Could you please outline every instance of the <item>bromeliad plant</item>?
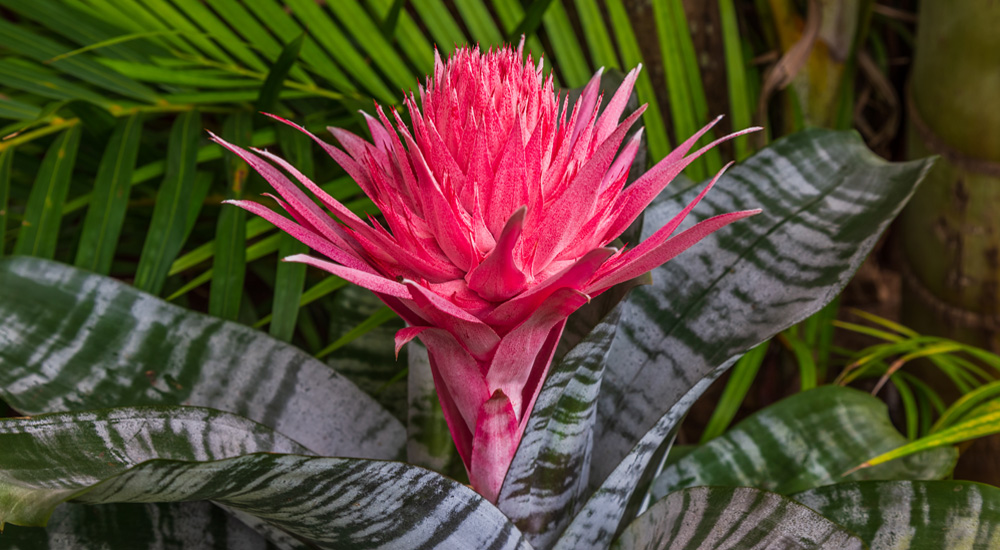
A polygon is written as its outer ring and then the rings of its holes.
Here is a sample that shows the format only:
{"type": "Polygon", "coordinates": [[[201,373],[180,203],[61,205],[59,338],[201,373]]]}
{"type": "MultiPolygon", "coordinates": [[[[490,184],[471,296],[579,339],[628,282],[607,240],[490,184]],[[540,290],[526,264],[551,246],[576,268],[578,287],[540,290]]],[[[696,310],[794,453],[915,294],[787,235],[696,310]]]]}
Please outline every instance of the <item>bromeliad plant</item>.
{"type": "MultiPolygon", "coordinates": [[[[241,202],[332,260],[296,257],[372,290],[410,324],[397,335],[397,347],[417,337],[427,344],[429,360],[411,352],[407,426],[329,366],[256,330],[170,305],[123,283],[47,260],[23,257],[0,261],[0,396],[27,417],[0,420],[0,524],[6,523],[5,548],[169,547],[244,548],[591,548],[742,547],[860,548],[902,515],[878,491],[919,491],[921,505],[955,516],[969,509],[955,498],[956,486],[982,505],[974,517],[991,530],[998,499],[988,488],[855,479],[943,478],[950,471],[950,455],[913,455],[905,467],[864,470],[847,485],[836,476],[806,475],[787,483],[718,474],[708,457],[734,451],[722,441],[669,466],[655,482],[677,424],[700,393],[746,350],[812,313],[837,294],[924,175],[928,161],[889,165],[869,153],[853,134],[810,131],[779,141],[720,178],[712,194],[678,176],[698,135],[626,188],[629,166],[642,141],[636,136],[620,147],[637,115],[619,123],[636,72],[630,74],[601,113],[596,76],[572,110],[556,101],[550,80],[508,48],[485,56],[469,49],[437,67],[425,90],[407,100],[413,131],[395,113],[368,119],[374,145],[341,130],[333,132],[347,153],[320,142],[381,208],[387,227],[356,217],[279,157],[226,144],[272,182],[291,221],[253,203],[241,202]],[[438,390],[441,412],[476,491],[426,468],[436,417],[427,407],[430,378],[438,390]],[[590,299],[652,268],[653,284],[635,288],[627,301],[590,299]],[[635,247],[606,248],[645,208],[642,236],[635,247]],[[265,158],[275,162],[312,191],[337,218],[330,218],[265,158]],[[701,478],[766,488],[698,487],[684,481],[703,464],[701,478]],[[872,504],[866,521],[847,505],[860,500],[872,504]],[[671,238],[687,215],[698,222],[671,238]],[[576,343],[557,355],[559,337],[576,343]],[[763,213],[724,228],[757,208],[763,213]],[[146,529],[115,530],[126,521],[146,529]],[[70,500],[99,506],[59,506],[70,500]],[[47,525],[46,531],[10,527],[47,525]]],[[[816,435],[815,423],[850,443],[841,449],[882,452],[889,437],[858,438],[858,425],[840,425],[821,415],[786,432],[816,435]]],[[[836,388],[807,402],[853,418],[882,411],[849,390],[836,388]]],[[[785,457],[780,441],[759,455],[805,465],[809,445],[789,446],[785,457]]],[[[750,425],[733,430],[737,448],[765,432],[750,425]]],[[[819,454],[816,461],[834,471],[852,458],[819,454]]],[[[918,526],[946,541],[968,525],[950,528],[918,526]]],[[[787,419],[801,416],[801,402],[776,410],[787,419]]]]}
{"type": "Polygon", "coordinates": [[[600,115],[600,71],[590,80],[570,112],[568,96],[561,105],[552,80],[530,58],[525,62],[521,46],[483,52],[462,47],[445,64],[436,54],[434,74],[420,90],[421,110],[412,94],[404,101],[413,124],[412,133],[394,109],[395,128],[378,105],[378,118],[366,117],[374,145],[343,129],[330,128],[347,153],[309,134],[350,174],[384,214],[387,230],[374,220],[371,226],[285,161],[265,151],[250,152],[212,136],[263,175],[280,195],[279,203],[295,222],[248,200],[231,202],[262,216],[335,262],[300,255],[285,259],[313,265],[373,291],[409,325],[396,334],[396,351],[417,336],[427,345],[433,377],[444,416],[474,489],[495,503],[564,329],[566,318],[591,299],[668,261],[716,229],[761,211],[751,210],[718,215],[671,236],[719,176],[682,211],[639,246],[618,251],[609,247],[671,180],[715,142],[688,156],[687,152],[713,125],[708,125],[628,187],[624,188],[642,136],[637,131],[623,149],[620,144],[645,108],[640,108],[619,123],[639,71],[631,70],[600,115]],[[333,220],[262,156],[274,161],[303,183],[340,221],[333,220]]]}

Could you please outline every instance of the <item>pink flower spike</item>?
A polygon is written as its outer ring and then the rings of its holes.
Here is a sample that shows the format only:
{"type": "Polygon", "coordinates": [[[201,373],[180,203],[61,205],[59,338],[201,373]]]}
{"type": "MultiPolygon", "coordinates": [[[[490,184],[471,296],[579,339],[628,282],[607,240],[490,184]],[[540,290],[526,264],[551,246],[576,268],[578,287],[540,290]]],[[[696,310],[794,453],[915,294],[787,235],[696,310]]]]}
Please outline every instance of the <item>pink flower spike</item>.
{"type": "Polygon", "coordinates": [[[496,390],[479,411],[473,443],[471,466],[469,472],[471,484],[490,502],[496,503],[507,470],[517,448],[518,438],[518,426],[511,402],[501,390],[496,390]]]}
{"type": "Polygon", "coordinates": [[[276,201],[293,219],[251,201],[226,201],[261,216],[332,261],[299,254],[285,259],[317,267],[370,290],[408,324],[394,336],[395,353],[416,337],[426,345],[436,389],[449,430],[474,488],[494,503],[546,377],[568,317],[596,294],[664,263],[715,230],[758,211],[734,212],[706,220],[673,237],[673,232],[718,180],[718,176],[674,219],[634,248],[618,251],[608,247],[674,177],[709,148],[755,129],[737,132],[690,153],[718,118],[686,141],[627,188],[628,172],[641,144],[641,128],[623,145],[626,135],[642,115],[644,106],[622,118],[641,68],[630,70],[609,100],[601,92],[601,70],[591,78],[575,103],[555,91],[552,74],[544,75],[541,63],[523,55],[521,47],[459,48],[446,60],[435,50],[433,74],[402,98],[410,123],[395,109],[363,114],[371,141],[347,129],[329,128],[340,147],[332,146],[288,119],[267,115],[305,133],[339,164],[381,211],[381,217],[357,216],[288,162],[264,150],[248,151],[213,136],[214,140],[252,165],[277,191],[276,201]]]}

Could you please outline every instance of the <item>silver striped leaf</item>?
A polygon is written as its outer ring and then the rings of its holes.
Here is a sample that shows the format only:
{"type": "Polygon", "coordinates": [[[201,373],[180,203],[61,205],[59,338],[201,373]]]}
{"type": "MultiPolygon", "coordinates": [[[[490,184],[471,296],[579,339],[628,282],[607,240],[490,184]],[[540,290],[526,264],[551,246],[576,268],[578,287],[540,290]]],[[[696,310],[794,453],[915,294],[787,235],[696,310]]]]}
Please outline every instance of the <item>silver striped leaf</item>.
{"type": "Polygon", "coordinates": [[[260,453],[211,462],[148,461],[71,495],[78,502],[96,504],[126,502],[210,500],[257,517],[318,548],[343,549],[466,549],[531,550],[530,546],[515,526],[495,507],[469,488],[428,470],[397,462],[260,453]]]}
{"type": "Polygon", "coordinates": [[[796,500],[856,533],[874,550],[994,550],[1000,547],[1000,488],[988,485],[963,481],[865,481],[826,486],[791,496],[796,500]]]}
{"type": "Polygon", "coordinates": [[[305,545],[285,534],[288,544],[274,545],[257,533],[219,508],[207,502],[186,502],[182,503],[85,505],[69,504],[58,507],[50,518],[46,530],[7,524],[0,536],[0,546],[6,550],[272,550],[306,549],[305,545]]]}
{"type": "Polygon", "coordinates": [[[891,424],[885,403],[865,392],[837,386],[822,386],[809,391],[795,394],[748,417],[723,435],[697,448],[666,468],[651,487],[652,498],[658,499],[680,489],[698,486],[748,486],[786,494],[840,482],[867,480],[921,480],[942,479],[950,475],[958,458],[957,450],[952,447],[936,448],[873,467],[855,471],[847,476],[843,475],[869,458],[903,445],[909,441],[891,424]]]}
{"type": "Polygon", "coordinates": [[[697,487],[675,492],[658,501],[626,528],[618,540],[611,547],[615,550],[686,550],[735,549],[746,550],[787,549],[816,550],[859,550],[865,547],[863,542],[848,530],[808,508],[785,496],[751,488],[715,487],[697,487]]]}
{"type": "Polygon", "coordinates": [[[317,454],[385,459],[402,457],[406,433],[401,423],[362,391],[326,365],[298,349],[251,328],[177,307],[115,280],[58,263],[35,258],[17,257],[0,260],[0,379],[0,398],[25,414],[136,405],[175,404],[206,406],[239,414],[273,428],[295,439],[317,454]]]}
{"type": "Polygon", "coordinates": [[[501,489],[498,506],[525,534],[535,548],[550,548],[583,503],[591,460],[596,403],[609,350],[617,328],[622,309],[620,305],[606,314],[603,320],[557,364],[552,366],[528,421],[528,425],[501,489]]]}
{"type": "MultiPolygon", "coordinates": [[[[727,173],[693,212],[689,224],[719,213],[760,207],[764,213],[724,228],[653,272],[654,285],[637,288],[629,298],[602,383],[590,479],[596,493],[572,522],[557,548],[606,547],[639,506],[645,492],[635,490],[652,479],[668,438],[695,399],[746,350],[818,310],[841,290],[893,218],[898,214],[930,166],[930,161],[889,164],[869,151],[855,133],[810,130],[781,139],[727,173]]],[[[643,234],[649,236],[701,190],[678,181],[646,210],[643,234]]]]}
{"type": "Polygon", "coordinates": [[[151,459],[168,459],[182,461],[206,461],[230,458],[256,452],[309,453],[308,449],[273,430],[244,418],[211,409],[169,406],[148,406],[67,413],[55,413],[26,418],[0,419],[0,491],[0,526],[7,522],[28,526],[44,526],[54,508],[77,492],[151,459]]]}

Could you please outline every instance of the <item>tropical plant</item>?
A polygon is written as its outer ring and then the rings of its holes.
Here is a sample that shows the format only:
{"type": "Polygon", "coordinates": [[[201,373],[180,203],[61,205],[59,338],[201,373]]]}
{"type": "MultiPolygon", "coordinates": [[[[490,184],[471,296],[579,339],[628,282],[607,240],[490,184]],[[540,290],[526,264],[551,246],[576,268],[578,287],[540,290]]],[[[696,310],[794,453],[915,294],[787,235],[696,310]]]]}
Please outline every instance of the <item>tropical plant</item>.
{"type": "MultiPolygon", "coordinates": [[[[213,128],[227,141],[260,147],[278,144],[289,162],[308,174],[331,174],[321,189],[359,217],[377,210],[325,157],[313,158],[309,141],[250,113],[266,109],[313,127],[359,125],[354,109],[398,100],[393,91],[432,71],[431,38],[445,55],[469,40],[495,45],[524,33],[529,51],[545,51],[561,86],[582,86],[598,64],[629,69],[641,61],[622,2],[574,1],[585,36],[578,42],[563,1],[536,2],[525,9],[516,1],[474,2],[370,2],[236,2],[79,0],[71,3],[3,1],[0,114],[10,119],[0,150],[0,210],[15,257],[0,260],[0,397],[23,418],[0,419],[0,540],[11,548],[479,548],[647,548],[718,541],[747,548],[793,541],[804,547],[852,548],[909,530],[928,534],[930,544],[968,535],[968,523],[939,525],[940,514],[975,520],[987,536],[996,524],[993,490],[959,483],[903,480],[947,477],[953,451],[930,448],[895,464],[857,470],[845,484],[835,475],[739,480],[744,487],[671,486],[654,500],[673,470],[662,467],[678,424],[696,398],[744,352],[814,313],[838,293],[922,178],[930,163],[888,164],[869,152],[855,134],[813,130],[780,139],[726,174],[689,215],[695,223],[726,212],[761,208],[764,213],[718,232],[652,273],[652,284],[638,287],[621,303],[623,289],[612,289],[569,318],[494,504],[466,486],[433,385],[427,352],[410,343],[406,369],[392,367],[390,340],[379,327],[393,317],[349,290],[344,280],[328,276],[304,290],[305,266],[287,263],[266,267],[260,258],[302,253],[302,247],[236,209],[203,209],[222,199],[241,199],[260,186],[245,165],[198,141],[201,126],[213,128]],[[355,341],[373,329],[382,340],[355,341]],[[911,503],[929,514],[905,516],[911,503]],[[915,495],[886,502],[878,494],[915,495]],[[269,326],[270,336],[246,325],[269,326]],[[256,310],[272,301],[269,316],[256,310]]],[[[655,1],[676,135],[690,135],[706,117],[694,56],[671,56],[692,49],[677,0],[655,1]]],[[[821,414],[813,418],[844,442],[844,453],[816,459],[846,470],[899,442],[878,406],[847,389],[820,388],[806,395],[834,411],[868,417],[882,438],[843,433],[821,414]]],[[[646,210],[643,225],[628,242],[650,238],[705,189],[680,175],[646,210]]],[[[663,158],[671,148],[650,80],[641,72],[636,83],[652,159],[663,158]]],[[[699,179],[722,168],[721,155],[710,153],[693,163],[687,173],[699,179]]],[[[803,445],[767,457],[779,464],[815,456],[803,445]]],[[[786,420],[802,414],[793,402],[774,405],[786,420]]],[[[732,432],[741,444],[754,431],[741,425],[732,432]]],[[[788,433],[816,428],[785,422],[788,433]]]]}

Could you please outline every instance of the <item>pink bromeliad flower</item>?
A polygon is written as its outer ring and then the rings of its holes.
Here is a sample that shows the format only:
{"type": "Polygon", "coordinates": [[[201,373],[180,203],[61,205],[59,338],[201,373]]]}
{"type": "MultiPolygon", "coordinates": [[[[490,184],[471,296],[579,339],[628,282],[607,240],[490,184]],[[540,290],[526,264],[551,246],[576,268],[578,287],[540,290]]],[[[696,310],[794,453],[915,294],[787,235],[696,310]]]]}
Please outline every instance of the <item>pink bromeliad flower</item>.
{"type": "Polygon", "coordinates": [[[292,219],[250,201],[229,201],[270,221],[329,260],[299,254],[285,259],[309,264],[369,289],[408,323],[396,336],[396,350],[417,336],[428,348],[434,380],[447,423],[475,490],[495,502],[550,364],[567,317],[594,296],[663,264],[717,229],[759,211],[734,212],[705,220],[673,237],[672,233],[714,182],[668,224],[636,247],[616,250],[609,246],[677,174],[716,142],[687,156],[694,143],[715,124],[709,124],[626,189],[629,168],[640,144],[639,131],[622,147],[623,140],[645,107],[619,122],[639,70],[631,71],[600,114],[599,73],[593,77],[572,109],[529,57],[525,62],[521,50],[508,47],[483,53],[478,49],[459,48],[445,64],[436,54],[434,73],[419,90],[420,108],[413,93],[403,101],[413,121],[410,129],[393,108],[390,119],[377,104],[375,117],[365,114],[372,142],[340,128],[329,128],[343,149],[334,147],[309,134],[359,185],[383,213],[384,225],[374,218],[362,220],[285,161],[265,151],[250,152],[212,136],[218,142],[244,159],[268,180],[281,197],[273,197],[292,219]],[[288,172],[334,215],[330,216],[267,159],[288,172]]]}

